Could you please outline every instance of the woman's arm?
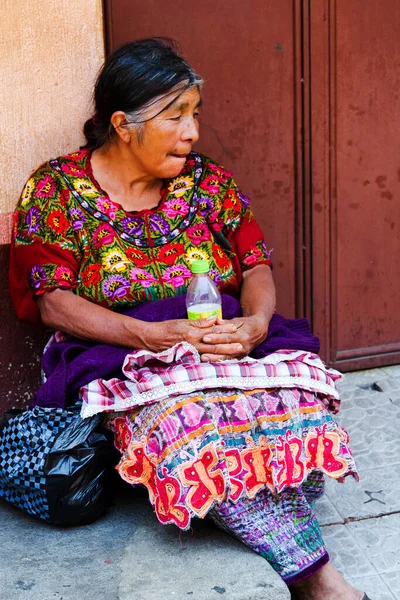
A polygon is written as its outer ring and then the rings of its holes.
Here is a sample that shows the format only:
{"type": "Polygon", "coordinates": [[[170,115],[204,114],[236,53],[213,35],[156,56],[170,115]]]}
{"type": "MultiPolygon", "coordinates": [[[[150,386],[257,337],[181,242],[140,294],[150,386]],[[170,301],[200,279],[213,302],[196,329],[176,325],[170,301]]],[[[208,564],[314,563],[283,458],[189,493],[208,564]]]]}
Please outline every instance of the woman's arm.
{"type": "Polygon", "coordinates": [[[239,358],[247,355],[267,337],[269,324],[275,309],[276,300],[275,287],[273,280],[271,268],[267,265],[258,265],[250,270],[244,272],[240,300],[244,317],[240,319],[233,319],[228,322],[237,325],[237,332],[227,334],[218,328],[223,322],[218,320],[218,326],[210,335],[208,331],[202,340],[210,346],[202,355],[202,361],[211,362],[223,360],[227,358],[239,358]],[[226,344],[240,344],[240,350],[235,354],[226,355],[224,351],[226,344]]]}
{"type": "Polygon", "coordinates": [[[270,321],[275,310],[276,302],[276,293],[271,268],[267,265],[258,265],[252,269],[244,272],[240,300],[244,317],[252,318],[259,326],[260,331],[264,331],[266,337],[270,321]]]}
{"type": "MultiPolygon", "coordinates": [[[[197,348],[200,354],[208,349],[208,345],[202,342],[203,334],[211,331],[216,319],[209,320],[189,321],[185,319],[179,319],[154,323],[149,323],[127,316],[116,313],[106,308],[97,305],[67,290],[56,289],[42,294],[37,300],[43,324],[52,329],[57,329],[75,337],[118,346],[125,346],[133,349],[145,349],[153,351],[161,351],[170,347],[179,342],[188,341],[197,348]]],[[[229,356],[238,352],[238,344],[223,344],[224,353],[229,356]]],[[[238,327],[232,323],[227,323],[217,328],[227,334],[235,332],[238,327]]]]}
{"type": "Polygon", "coordinates": [[[114,312],[108,309],[92,303],[68,290],[55,289],[39,296],[37,300],[43,324],[50,329],[56,329],[75,337],[113,345],[142,348],[142,328],[143,322],[114,312]]]}

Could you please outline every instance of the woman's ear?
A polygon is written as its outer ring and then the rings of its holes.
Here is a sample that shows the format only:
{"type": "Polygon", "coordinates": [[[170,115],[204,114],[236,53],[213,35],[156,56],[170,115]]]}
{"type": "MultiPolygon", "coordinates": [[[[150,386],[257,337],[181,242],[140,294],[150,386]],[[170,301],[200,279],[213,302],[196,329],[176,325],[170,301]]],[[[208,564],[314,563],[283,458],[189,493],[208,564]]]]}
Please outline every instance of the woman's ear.
{"type": "Polygon", "coordinates": [[[122,111],[117,111],[111,115],[110,122],[116,133],[122,141],[126,143],[130,143],[131,139],[131,131],[127,128],[123,126],[127,123],[127,119],[126,114],[122,111]]]}

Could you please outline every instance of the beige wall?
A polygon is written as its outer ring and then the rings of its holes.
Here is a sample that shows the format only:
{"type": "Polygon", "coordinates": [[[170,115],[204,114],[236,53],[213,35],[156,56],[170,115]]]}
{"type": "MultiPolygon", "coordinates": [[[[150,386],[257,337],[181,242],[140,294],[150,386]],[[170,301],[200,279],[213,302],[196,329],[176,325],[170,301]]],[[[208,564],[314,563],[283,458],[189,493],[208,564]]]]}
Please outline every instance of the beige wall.
{"type": "Polygon", "coordinates": [[[0,244],[9,243],[10,217],[22,187],[32,170],[45,160],[78,148],[83,139],[81,131],[84,121],[91,112],[91,95],[94,79],[104,56],[102,1],[96,0],[1,0],[0,39],[0,244]]]}

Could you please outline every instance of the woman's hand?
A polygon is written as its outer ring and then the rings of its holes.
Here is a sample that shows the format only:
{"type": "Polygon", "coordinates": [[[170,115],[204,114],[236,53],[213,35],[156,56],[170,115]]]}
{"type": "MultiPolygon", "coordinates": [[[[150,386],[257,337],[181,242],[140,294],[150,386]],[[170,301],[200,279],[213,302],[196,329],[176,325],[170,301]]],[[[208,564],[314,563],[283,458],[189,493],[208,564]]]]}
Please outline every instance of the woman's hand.
{"type": "Polygon", "coordinates": [[[207,346],[206,350],[202,351],[201,360],[205,362],[215,362],[228,359],[246,357],[258,345],[266,339],[268,331],[268,326],[269,322],[264,314],[253,315],[253,316],[238,318],[227,321],[217,320],[216,325],[211,331],[204,332],[202,340],[207,346]],[[237,331],[227,332],[227,327],[233,325],[237,331]],[[232,352],[233,347],[237,346],[237,352],[232,352]],[[225,351],[229,347],[229,353],[225,351]]]}
{"type": "MultiPolygon", "coordinates": [[[[166,349],[180,342],[185,341],[194,346],[198,351],[201,354],[210,352],[210,344],[204,341],[204,337],[208,335],[216,335],[220,336],[219,352],[228,358],[232,358],[236,357],[237,353],[243,351],[242,345],[234,340],[230,342],[230,336],[237,334],[238,326],[234,321],[222,321],[216,318],[205,320],[199,320],[191,321],[184,319],[178,319],[152,323],[146,322],[142,322],[140,329],[141,346],[149,350],[158,352],[166,349]]],[[[223,359],[219,355],[218,360],[223,359]]]]}

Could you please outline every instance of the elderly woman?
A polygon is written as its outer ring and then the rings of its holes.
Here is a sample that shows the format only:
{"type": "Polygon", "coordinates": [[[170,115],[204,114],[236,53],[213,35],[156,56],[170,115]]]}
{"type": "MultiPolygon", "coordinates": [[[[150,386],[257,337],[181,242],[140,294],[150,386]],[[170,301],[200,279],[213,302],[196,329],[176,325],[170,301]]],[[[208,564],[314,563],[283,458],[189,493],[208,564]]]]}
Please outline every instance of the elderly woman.
{"type": "MultiPolygon", "coordinates": [[[[104,411],[104,424],[113,431],[121,457],[117,468],[122,478],[133,485],[145,485],[159,521],[187,529],[193,516],[209,518],[266,558],[290,588],[293,598],[359,600],[364,595],[348,585],[331,565],[310,503],[322,493],[322,473],[338,479],[356,473],[346,433],[331,417],[338,400],[334,387],[335,373],[327,370],[311,350],[314,338],[302,331],[279,335],[270,257],[246,197],[240,192],[230,173],[214,161],[191,150],[198,138],[201,80],[168,40],[153,38],[127,44],[107,59],[95,83],[95,116],[85,124],[86,147],[41,165],[29,178],[16,209],[11,264],[11,291],[20,318],[57,330],[44,356],[68,340],[85,340],[91,352],[108,349],[79,390],[84,416],[104,411]],[[210,274],[223,295],[223,320],[188,321],[184,311],[184,295],[191,278],[191,262],[204,258],[210,263],[210,274]],[[117,361],[120,376],[111,378],[108,360],[117,361]]],[[[52,394],[39,395],[45,406],[52,406],[52,394]]],[[[75,394],[69,385],[66,403],[75,394]]]]}

